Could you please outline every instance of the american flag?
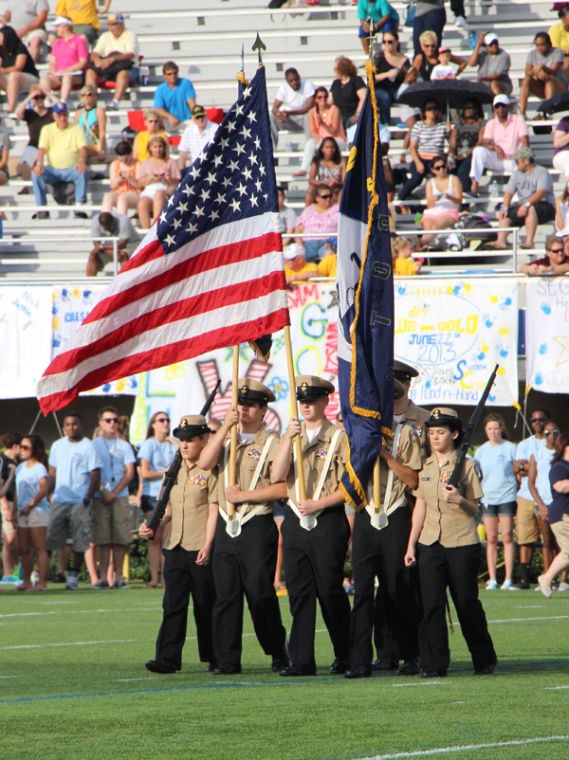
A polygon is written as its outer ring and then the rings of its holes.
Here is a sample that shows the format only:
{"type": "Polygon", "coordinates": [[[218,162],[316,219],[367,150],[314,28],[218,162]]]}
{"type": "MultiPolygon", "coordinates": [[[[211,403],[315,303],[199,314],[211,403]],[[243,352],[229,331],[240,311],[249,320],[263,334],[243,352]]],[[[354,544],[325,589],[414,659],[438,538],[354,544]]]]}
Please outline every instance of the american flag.
{"type": "Polygon", "coordinates": [[[392,262],[386,189],[378,133],[378,112],[371,75],[368,70],[369,86],[348,162],[340,208],[338,244],[338,294],[339,308],[338,367],[339,387],[343,420],[348,438],[349,459],[340,486],[346,498],[353,507],[362,508],[368,502],[367,485],[382,444],[382,436],[391,434],[394,393],[393,382],[393,324],[394,302],[392,262]]]}
{"type": "Polygon", "coordinates": [[[38,398],[43,414],[60,409],[74,400],[80,391],[91,389],[109,381],[197,356],[216,349],[258,339],[289,324],[289,319],[278,217],[278,208],[264,70],[261,66],[219,127],[214,140],[195,161],[150,231],[130,260],[122,268],[104,296],[79,327],[69,348],[53,359],[38,384],[38,398]]]}

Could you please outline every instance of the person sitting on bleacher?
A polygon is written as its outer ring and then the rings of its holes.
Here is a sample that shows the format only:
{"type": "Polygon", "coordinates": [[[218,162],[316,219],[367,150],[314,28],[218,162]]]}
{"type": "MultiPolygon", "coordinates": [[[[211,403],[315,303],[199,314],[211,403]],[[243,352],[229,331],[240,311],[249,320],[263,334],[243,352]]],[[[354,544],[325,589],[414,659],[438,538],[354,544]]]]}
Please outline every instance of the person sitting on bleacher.
{"type": "Polygon", "coordinates": [[[138,162],[144,161],[150,157],[148,146],[150,139],[155,136],[159,135],[167,139],[167,135],[163,128],[162,122],[158,111],[154,109],[147,109],[143,115],[143,119],[146,129],[139,131],[134,139],[133,150],[133,155],[138,162]]]}
{"type": "Polygon", "coordinates": [[[28,49],[33,61],[37,63],[40,55],[42,44],[48,41],[45,26],[49,11],[49,5],[48,0],[8,0],[7,6],[2,19],[2,26],[9,25],[15,28],[16,32],[28,49]]]}
{"type": "MultiPolygon", "coordinates": [[[[47,206],[47,185],[55,185],[59,183],[73,183],[75,188],[75,204],[80,206],[86,203],[87,181],[87,143],[83,130],[76,124],[70,126],[67,104],[60,102],[53,105],[54,123],[43,127],[40,134],[38,157],[33,169],[32,180],[36,206],[47,206]]],[[[38,219],[49,218],[49,211],[40,211],[32,216],[38,219]]],[[[79,218],[87,218],[87,214],[79,209],[74,215],[79,218]]]]}
{"type": "Polygon", "coordinates": [[[534,38],[535,49],[530,51],[526,60],[525,75],[520,87],[519,102],[519,114],[525,117],[527,103],[530,93],[541,99],[548,99],[567,90],[568,83],[563,70],[564,57],[561,50],[552,46],[548,33],[538,32],[534,38]]]}
{"type": "Polygon", "coordinates": [[[560,22],[550,27],[549,32],[551,43],[554,47],[560,49],[564,55],[563,70],[567,71],[569,68],[569,3],[558,11],[560,22]]]}
{"type": "Polygon", "coordinates": [[[506,94],[495,95],[493,101],[494,117],[487,122],[482,136],[481,145],[476,146],[473,151],[470,175],[472,181],[470,195],[477,196],[479,188],[479,184],[485,169],[502,172],[507,171],[512,172],[515,168],[513,154],[520,148],[529,146],[529,139],[527,126],[524,117],[509,113],[510,99],[506,94]]]}
{"type": "MultiPolygon", "coordinates": [[[[515,152],[512,157],[516,164],[516,169],[511,176],[505,189],[501,209],[498,213],[498,228],[517,227],[525,226],[526,234],[525,242],[520,245],[521,248],[530,249],[534,247],[534,239],[538,225],[553,221],[555,216],[555,199],[553,191],[553,180],[546,168],[535,164],[535,156],[530,147],[524,147],[515,152]],[[513,196],[517,194],[517,202],[510,206],[513,196]]],[[[500,249],[507,248],[508,232],[499,232],[493,247],[500,249]]]]}
{"type": "Polygon", "coordinates": [[[169,155],[169,141],[157,134],[151,138],[148,145],[150,157],[137,165],[136,176],[141,188],[141,193],[137,207],[141,228],[150,229],[152,220],[156,218],[161,211],[168,198],[174,191],[181,177],[178,165],[169,155]]]}
{"type": "MultiPolygon", "coordinates": [[[[8,134],[0,131],[0,185],[5,185],[8,181],[9,177],[8,168],[8,164],[10,145],[10,140],[8,134]]],[[[0,117],[0,125],[1,123],[1,115],[0,117]]]]}
{"type": "Polygon", "coordinates": [[[551,275],[566,275],[569,271],[569,257],[565,255],[563,239],[555,235],[551,235],[545,240],[546,252],[544,256],[522,265],[519,268],[519,272],[534,276],[539,276],[544,274],[551,275]]]}
{"type": "Polygon", "coordinates": [[[569,179],[569,115],[565,115],[560,120],[556,126],[554,131],[553,140],[554,154],[552,163],[554,168],[564,176],[566,180],[569,179]]]}
{"type": "Polygon", "coordinates": [[[409,197],[412,191],[420,185],[430,169],[432,161],[444,153],[445,141],[448,136],[447,126],[443,120],[440,105],[436,101],[428,99],[424,104],[421,112],[423,117],[413,125],[410,137],[410,153],[413,159],[410,165],[410,175],[405,181],[399,193],[399,199],[404,200],[409,197]]]}
{"type": "Polygon", "coordinates": [[[65,16],[71,19],[76,29],[77,33],[85,37],[89,44],[94,45],[100,32],[100,24],[99,15],[108,13],[111,4],[111,0],[104,0],[101,8],[97,9],[97,0],[58,0],[55,7],[55,14],[61,16],[65,16]]]}
{"type": "Polygon", "coordinates": [[[125,29],[125,20],[123,14],[110,14],[107,21],[109,29],[100,36],[91,55],[86,74],[86,83],[95,86],[99,86],[104,82],[109,80],[115,82],[114,97],[110,106],[110,110],[118,110],[122,99],[127,90],[133,69],[136,65],[138,58],[138,42],[135,34],[131,31],[125,29]]]}
{"type": "Polygon", "coordinates": [[[37,84],[39,75],[34,63],[28,50],[13,28],[9,26],[5,26],[0,29],[0,89],[6,92],[8,112],[14,112],[16,108],[19,94],[21,91],[29,89],[33,84],[37,84]]]}
{"type": "MultiPolygon", "coordinates": [[[[39,137],[42,127],[53,122],[52,108],[45,105],[46,96],[40,85],[34,85],[30,89],[28,98],[19,105],[16,110],[16,116],[27,123],[29,138],[28,143],[25,147],[16,170],[24,181],[31,180],[32,169],[37,159],[39,137]]],[[[23,187],[18,194],[29,194],[29,187],[23,187]]]]}
{"type": "Polygon", "coordinates": [[[168,129],[175,130],[180,126],[184,127],[186,122],[191,118],[191,112],[196,104],[196,94],[192,82],[188,79],[179,78],[179,68],[175,62],[167,61],[163,67],[163,74],[165,81],[157,87],[154,97],[154,107],[168,129]]]}
{"type": "MultiPolygon", "coordinates": [[[[103,212],[93,217],[91,225],[91,238],[118,237],[117,248],[117,258],[119,265],[125,263],[129,257],[127,248],[128,244],[134,242],[136,238],[135,230],[127,216],[120,214],[107,212],[103,212]]],[[[114,251],[112,243],[106,243],[102,240],[95,240],[89,256],[85,272],[86,276],[95,276],[98,272],[102,271],[107,263],[113,261],[114,251]]]]}
{"type": "Polygon", "coordinates": [[[136,174],[137,161],[133,156],[133,148],[131,140],[123,139],[115,147],[116,159],[111,163],[109,174],[111,191],[105,194],[102,204],[102,211],[111,212],[115,204],[119,214],[127,215],[129,208],[136,208],[139,201],[140,189],[136,174]]]}
{"type": "Polygon", "coordinates": [[[511,62],[509,54],[499,46],[499,37],[493,32],[486,33],[481,32],[478,37],[473,51],[468,62],[469,67],[478,66],[477,80],[487,85],[495,95],[504,93],[510,95],[514,89],[509,73],[511,62]]]}
{"type": "Polygon", "coordinates": [[[208,120],[206,111],[202,105],[195,105],[192,110],[192,120],[183,133],[178,149],[178,164],[183,177],[188,161],[190,166],[207,145],[213,140],[219,125],[208,120]]]}
{"type": "Polygon", "coordinates": [[[80,92],[82,106],[75,112],[74,123],[79,125],[85,133],[87,143],[88,161],[104,161],[106,152],[106,114],[105,109],[97,105],[97,91],[95,86],[91,85],[85,85],[80,92]]]}
{"type": "Polygon", "coordinates": [[[88,60],[88,48],[85,39],[74,31],[73,22],[65,16],[58,16],[54,22],[57,38],[53,44],[49,62],[49,73],[41,78],[40,85],[50,95],[55,91],[60,91],[60,101],[66,102],[74,86],[82,86],[84,73],[88,60]]]}
{"type": "Polygon", "coordinates": [[[301,78],[297,69],[291,67],[285,70],[285,83],[281,84],[276,94],[270,114],[272,144],[276,148],[278,144],[279,131],[285,129],[291,131],[304,133],[308,138],[308,113],[314,103],[314,95],[315,89],[312,82],[301,78]]]}

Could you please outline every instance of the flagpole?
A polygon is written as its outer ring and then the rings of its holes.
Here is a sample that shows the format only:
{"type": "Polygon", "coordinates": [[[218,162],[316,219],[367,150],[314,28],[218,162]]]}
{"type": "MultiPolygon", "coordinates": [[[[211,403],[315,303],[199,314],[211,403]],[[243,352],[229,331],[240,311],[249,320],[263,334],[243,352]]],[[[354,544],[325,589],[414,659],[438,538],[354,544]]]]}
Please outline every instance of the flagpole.
{"type": "MultiPolygon", "coordinates": [[[[290,326],[284,326],[285,343],[290,392],[290,413],[291,417],[298,418],[299,414],[298,409],[298,403],[296,397],[296,378],[295,378],[291,336],[290,331],[290,326]]],[[[298,489],[301,502],[306,500],[306,488],[304,475],[300,435],[296,435],[293,443],[295,451],[295,459],[297,463],[296,472],[296,476],[298,480],[298,489]]]]}
{"type": "MultiPolygon", "coordinates": [[[[236,466],[238,438],[238,422],[231,427],[230,442],[229,467],[229,485],[232,486],[236,485],[236,466]]],[[[232,378],[232,408],[237,410],[238,398],[239,353],[239,345],[235,345],[233,349],[232,378]]],[[[235,519],[235,506],[232,502],[227,502],[227,512],[228,520],[231,521],[235,519]]]]}
{"type": "Polygon", "coordinates": [[[380,487],[380,459],[381,458],[377,457],[374,463],[373,468],[373,494],[374,508],[375,514],[379,514],[381,509],[381,505],[380,498],[381,500],[380,487]]]}

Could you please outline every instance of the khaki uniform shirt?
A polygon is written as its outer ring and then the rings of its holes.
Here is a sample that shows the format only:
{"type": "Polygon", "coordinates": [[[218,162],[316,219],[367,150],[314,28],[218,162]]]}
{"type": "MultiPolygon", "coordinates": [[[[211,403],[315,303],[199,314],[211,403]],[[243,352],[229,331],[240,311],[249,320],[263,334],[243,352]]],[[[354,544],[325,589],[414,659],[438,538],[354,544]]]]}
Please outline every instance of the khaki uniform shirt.
{"type": "Polygon", "coordinates": [[[405,422],[413,428],[414,428],[421,441],[421,447],[423,459],[426,459],[429,450],[428,445],[428,430],[424,424],[431,416],[431,412],[417,405],[410,399],[408,407],[405,413],[405,422]]]}
{"type": "Polygon", "coordinates": [[[217,474],[213,471],[204,470],[196,464],[192,464],[182,461],[176,483],[172,488],[170,495],[171,515],[171,530],[165,548],[172,549],[179,545],[187,551],[198,551],[204,546],[210,503],[217,503],[218,482],[217,474]]]}
{"type": "MultiPolygon", "coordinates": [[[[479,543],[475,520],[477,509],[467,509],[452,503],[444,502],[443,493],[454,468],[456,454],[452,453],[447,462],[440,466],[435,455],[429,457],[419,475],[419,485],[413,495],[426,501],[426,514],[424,526],[418,540],[426,546],[438,542],[446,548],[452,548],[479,543]]],[[[473,460],[466,458],[458,489],[459,493],[469,500],[480,500],[483,495],[473,460]]]]}
{"type": "MultiPolygon", "coordinates": [[[[422,470],[421,442],[416,430],[408,424],[404,423],[400,432],[397,450],[391,452],[398,462],[416,471],[422,470]]],[[[393,472],[393,484],[389,504],[385,504],[385,510],[388,515],[396,508],[407,504],[406,497],[407,486],[393,472]]],[[[383,504],[390,470],[386,462],[380,458],[380,491],[381,501],[383,504]]],[[[395,436],[396,424],[393,430],[395,436]]],[[[390,441],[387,441],[389,447],[390,441]]]]}
{"type": "MultiPolygon", "coordinates": [[[[242,490],[251,490],[250,485],[267,440],[270,435],[271,439],[270,447],[255,488],[262,488],[271,485],[270,473],[271,465],[279,446],[279,437],[261,427],[254,436],[247,442],[238,443],[236,463],[236,469],[237,483],[242,490]]],[[[227,486],[225,474],[228,465],[229,457],[230,437],[228,437],[225,445],[227,457],[223,451],[219,466],[219,504],[222,510],[227,512],[227,502],[225,496],[225,490],[227,486]]],[[[262,505],[256,502],[245,505],[238,505],[240,513],[245,514],[262,505]]],[[[257,514],[262,515],[272,514],[272,501],[263,506],[257,514]]]]}
{"type": "MultiPolygon", "coordinates": [[[[319,431],[310,444],[309,444],[304,422],[301,427],[301,439],[303,467],[306,489],[306,497],[309,499],[313,498],[325,464],[332,439],[338,428],[327,420],[324,420],[319,431]]],[[[337,443],[319,498],[333,494],[338,490],[347,459],[347,435],[342,431],[337,443]]],[[[295,468],[291,466],[287,480],[288,497],[296,503],[295,474],[295,468]]]]}

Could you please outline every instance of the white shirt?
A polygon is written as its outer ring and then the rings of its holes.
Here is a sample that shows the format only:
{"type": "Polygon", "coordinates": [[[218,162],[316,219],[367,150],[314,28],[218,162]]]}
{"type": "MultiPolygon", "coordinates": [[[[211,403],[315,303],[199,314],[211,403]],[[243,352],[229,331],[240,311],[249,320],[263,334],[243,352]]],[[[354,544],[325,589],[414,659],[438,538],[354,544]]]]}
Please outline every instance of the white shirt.
{"type": "Polygon", "coordinates": [[[189,162],[193,163],[198,156],[206,146],[213,140],[219,125],[215,123],[207,121],[204,130],[200,132],[199,128],[193,119],[184,131],[178,148],[179,152],[188,154],[189,162]]]}
{"type": "Polygon", "coordinates": [[[275,99],[281,103],[279,110],[300,110],[306,107],[307,100],[314,95],[315,88],[312,82],[308,80],[301,79],[299,90],[295,90],[285,81],[278,89],[275,99]]]}

